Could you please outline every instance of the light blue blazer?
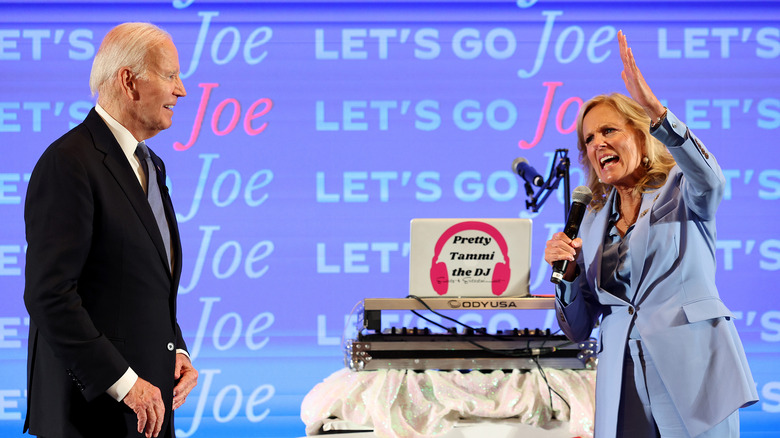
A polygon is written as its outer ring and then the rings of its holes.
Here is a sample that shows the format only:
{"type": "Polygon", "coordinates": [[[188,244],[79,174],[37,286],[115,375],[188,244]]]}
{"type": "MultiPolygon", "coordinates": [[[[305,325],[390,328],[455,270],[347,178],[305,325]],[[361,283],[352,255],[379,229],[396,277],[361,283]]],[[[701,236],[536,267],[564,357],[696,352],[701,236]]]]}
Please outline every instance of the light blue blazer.
{"type": "Polygon", "coordinates": [[[580,228],[583,245],[578,262],[580,276],[571,283],[562,282],[556,289],[556,312],[560,327],[571,340],[578,341],[588,339],[600,316],[598,369],[597,373],[595,437],[616,437],[623,363],[630,328],[633,321],[690,435],[701,434],[720,422],[737,409],[756,402],[759,396],[729,310],[720,299],[715,283],[715,260],[716,244],[715,213],[724,193],[725,178],[715,159],[674,115],[669,111],[666,122],[652,134],[665,144],[677,162],[663,187],[643,196],[639,216],[632,230],[629,253],[631,270],[630,286],[634,294],[633,302],[625,302],[600,287],[602,251],[614,189],[604,207],[598,212],[588,211],[580,228]]]}

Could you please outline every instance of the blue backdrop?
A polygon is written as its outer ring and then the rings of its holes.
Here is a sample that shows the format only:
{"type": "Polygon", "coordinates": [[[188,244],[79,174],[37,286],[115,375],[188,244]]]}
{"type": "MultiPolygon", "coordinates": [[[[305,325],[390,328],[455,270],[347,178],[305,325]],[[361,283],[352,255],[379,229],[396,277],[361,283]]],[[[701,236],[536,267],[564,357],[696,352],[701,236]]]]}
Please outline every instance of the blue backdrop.
{"type": "MultiPolygon", "coordinates": [[[[177,416],[178,437],[301,436],[300,404],[307,391],[343,365],[342,335],[355,333],[348,314],[358,300],[375,297],[404,297],[408,292],[409,219],[416,217],[533,217],[531,292],[552,293],[549,268],[543,261],[544,242],[563,225],[562,190],[557,190],[538,215],[526,212],[524,187],[509,167],[514,158],[524,157],[546,176],[554,149],[568,147],[573,164],[571,188],[583,182],[577,163],[575,120],[580,103],[601,92],[624,91],[615,33],[623,28],[652,90],[701,138],[723,167],[729,185],[718,215],[717,280],[724,301],[734,311],[762,401],[741,412],[744,437],[774,436],[780,427],[780,300],[776,289],[780,275],[780,236],[777,231],[780,193],[780,4],[769,1],[401,1],[229,1],[228,0],[67,1],[0,1],[0,387],[0,436],[19,436],[26,408],[25,367],[29,321],[22,300],[26,248],[22,206],[31,169],[46,146],[84,118],[94,103],[87,87],[91,61],[105,33],[121,21],[151,21],[173,34],[188,95],[177,104],[173,127],[147,142],[166,162],[183,238],[184,269],[179,298],[179,319],[201,381],[177,416]]],[[[551,311],[454,314],[489,328],[557,327],[551,311]]],[[[402,314],[385,320],[391,325],[416,325],[418,320],[402,314]]]]}

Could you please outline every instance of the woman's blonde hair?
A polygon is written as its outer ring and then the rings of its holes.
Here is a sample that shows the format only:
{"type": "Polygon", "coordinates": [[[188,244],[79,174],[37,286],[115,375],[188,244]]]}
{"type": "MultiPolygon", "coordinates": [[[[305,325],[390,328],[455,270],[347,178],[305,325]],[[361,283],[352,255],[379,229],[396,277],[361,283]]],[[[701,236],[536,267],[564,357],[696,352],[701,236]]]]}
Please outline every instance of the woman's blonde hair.
{"type": "Polygon", "coordinates": [[[646,193],[659,188],[664,184],[671,168],[677,163],[664,145],[650,134],[649,128],[651,121],[643,109],[632,99],[620,93],[613,93],[608,95],[604,94],[592,98],[583,105],[577,120],[577,129],[579,157],[580,162],[586,174],[587,185],[594,194],[590,206],[595,211],[600,210],[605,204],[608,196],[613,187],[599,181],[596,171],[592,167],[588,158],[583,131],[583,121],[588,112],[599,105],[607,105],[615,110],[624,117],[627,124],[637,140],[637,146],[644,149],[644,156],[648,158],[646,164],[644,158],[642,164],[646,171],[645,175],[639,180],[635,188],[635,193],[646,193]]]}

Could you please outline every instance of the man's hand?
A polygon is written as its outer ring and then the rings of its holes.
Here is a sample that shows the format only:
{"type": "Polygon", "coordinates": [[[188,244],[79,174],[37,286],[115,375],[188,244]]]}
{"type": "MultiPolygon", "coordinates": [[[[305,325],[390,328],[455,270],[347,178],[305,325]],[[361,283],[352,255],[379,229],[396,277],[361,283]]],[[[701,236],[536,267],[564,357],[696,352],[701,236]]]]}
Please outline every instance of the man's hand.
{"type": "Polygon", "coordinates": [[[140,433],[144,433],[147,438],[157,437],[161,430],[164,418],[165,410],[161,394],[159,389],[147,381],[139,377],[123,400],[123,402],[135,412],[138,419],[137,430],[140,433]]]}
{"type": "Polygon", "coordinates": [[[179,352],[176,356],[175,369],[174,377],[177,382],[174,388],[174,395],[172,407],[174,411],[184,403],[188,394],[197,384],[198,373],[192,365],[188,356],[179,352]]]}

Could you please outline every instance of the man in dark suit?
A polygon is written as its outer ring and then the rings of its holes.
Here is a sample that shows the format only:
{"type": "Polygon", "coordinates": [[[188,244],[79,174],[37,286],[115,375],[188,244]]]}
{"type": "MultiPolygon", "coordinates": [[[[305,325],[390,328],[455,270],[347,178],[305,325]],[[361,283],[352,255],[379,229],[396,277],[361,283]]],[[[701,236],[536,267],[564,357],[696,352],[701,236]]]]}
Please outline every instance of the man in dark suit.
{"type": "Polygon", "coordinates": [[[126,23],[113,28],[104,39],[94,61],[89,84],[93,93],[98,92],[98,103],[82,123],[50,145],[39,160],[30,178],[25,207],[26,238],[28,242],[24,299],[30,316],[28,363],[28,407],[24,431],[43,437],[88,437],[175,436],[172,411],[180,406],[197,382],[197,372],[191,364],[176,316],[176,297],[181,271],[181,247],[175,215],[165,184],[165,164],[141,142],[170,127],[175,103],[187,94],[179,77],[178,54],[169,34],[148,23],[126,23]]]}

